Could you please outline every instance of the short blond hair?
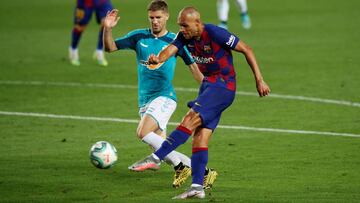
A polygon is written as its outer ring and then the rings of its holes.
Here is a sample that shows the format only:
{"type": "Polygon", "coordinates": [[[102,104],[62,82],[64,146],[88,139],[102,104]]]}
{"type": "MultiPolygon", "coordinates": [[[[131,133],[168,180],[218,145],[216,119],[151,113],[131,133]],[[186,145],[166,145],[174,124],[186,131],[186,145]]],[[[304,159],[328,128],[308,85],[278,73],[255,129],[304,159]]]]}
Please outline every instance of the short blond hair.
{"type": "Polygon", "coordinates": [[[165,0],[152,0],[149,4],[147,10],[148,11],[157,11],[161,10],[167,13],[168,13],[168,6],[165,0]]]}

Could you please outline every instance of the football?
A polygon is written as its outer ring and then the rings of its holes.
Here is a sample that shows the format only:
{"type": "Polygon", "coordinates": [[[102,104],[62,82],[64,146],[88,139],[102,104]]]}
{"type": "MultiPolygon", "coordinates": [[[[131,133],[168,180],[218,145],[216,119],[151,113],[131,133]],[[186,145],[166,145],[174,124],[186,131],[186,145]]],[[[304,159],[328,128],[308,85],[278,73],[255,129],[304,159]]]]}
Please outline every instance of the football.
{"type": "Polygon", "coordinates": [[[90,150],[89,154],[91,163],[96,167],[102,169],[107,169],[113,166],[117,160],[118,159],[117,155],[117,151],[115,147],[113,145],[106,141],[97,141],[90,149],[90,150]]]}

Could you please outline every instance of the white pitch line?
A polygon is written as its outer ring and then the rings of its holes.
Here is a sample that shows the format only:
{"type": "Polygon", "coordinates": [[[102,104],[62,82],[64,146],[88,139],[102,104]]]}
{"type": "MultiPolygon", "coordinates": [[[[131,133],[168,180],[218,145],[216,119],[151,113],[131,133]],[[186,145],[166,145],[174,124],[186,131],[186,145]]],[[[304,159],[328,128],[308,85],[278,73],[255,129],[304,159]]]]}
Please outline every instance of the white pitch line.
{"type": "Polygon", "coordinates": [[[126,119],[116,118],[96,117],[81,116],[71,115],[64,115],[52,114],[36,113],[16,112],[14,112],[0,111],[0,115],[15,116],[34,117],[52,118],[57,119],[62,119],[81,120],[100,121],[120,122],[121,123],[138,123],[139,121],[135,119],[126,119]]]}
{"type": "MultiPolygon", "coordinates": [[[[85,120],[94,121],[107,121],[111,122],[130,123],[138,123],[140,120],[132,119],[111,118],[101,117],[90,117],[86,116],[66,115],[50,114],[38,113],[16,112],[0,111],[0,115],[13,116],[37,117],[49,118],[60,119],[85,120]]],[[[243,130],[253,131],[268,132],[285,133],[294,134],[302,134],[319,135],[334,136],[355,137],[360,138],[360,134],[344,133],[329,132],[319,131],[313,131],[295,130],[283,129],[263,128],[259,128],[243,126],[221,125],[217,127],[222,129],[243,130]]],[[[178,123],[171,122],[168,124],[174,126],[178,125],[178,123]]]]}
{"type": "MultiPolygon", "coordinates": [[[[103,88],[129,89],[137,89],[137,86],[133,85],[111,84],[89,83],[62,82],[55,82],[33,81],[0,81],[0,84],[5,85],[23,85],[46,86],[55,86],[80,87],[103,88]]],[[[326,99],[311,97],[300,96],[290,95],[285,95],[272,93],[268,96],[271,98],[287,99],[292,100],[297,100],[313,102],[324,103],[349,106],[354,107],[360,107],[360,103],[356,102],[340,100],[326,99]]],[[[174,90],[181,92],[196,92],[199,90],[195,88],[188,88],[178,87],[174,90]]],[[[235,93],[239,95],[250,96],[258,96],[258,93],[251,92],[238,91],[235,93]]]]}

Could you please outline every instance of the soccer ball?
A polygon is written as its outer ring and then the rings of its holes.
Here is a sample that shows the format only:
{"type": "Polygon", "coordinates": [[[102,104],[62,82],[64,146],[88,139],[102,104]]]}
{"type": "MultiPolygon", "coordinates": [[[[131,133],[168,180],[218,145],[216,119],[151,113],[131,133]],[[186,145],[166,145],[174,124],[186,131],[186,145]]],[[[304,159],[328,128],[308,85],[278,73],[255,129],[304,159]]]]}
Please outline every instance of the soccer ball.
{"type": "Polygon", "coordinates": [[[107,169],[114,165],[118,158],[117,155],[117,151],[115,147],[111,144],[109,142],[103,141],[99,141],[92,145],[92,146],[89,153],[91,163],[96,167],[102,169],[107,169]]]}

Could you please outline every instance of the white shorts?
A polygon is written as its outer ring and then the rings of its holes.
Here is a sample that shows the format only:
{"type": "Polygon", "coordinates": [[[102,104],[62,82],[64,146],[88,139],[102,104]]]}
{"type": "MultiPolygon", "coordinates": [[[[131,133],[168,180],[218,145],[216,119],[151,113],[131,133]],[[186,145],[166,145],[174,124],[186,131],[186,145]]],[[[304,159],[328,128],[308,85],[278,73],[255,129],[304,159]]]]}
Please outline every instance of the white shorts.
{"type": "Polygon", "coordinates": [[[159,96],[139,109],[139,114],[141,118],[145,115],[149,115],[157,122],[159,127],[162,131],[166,130],[166,127],[169,120],[174,111],[175,111],[177,104],[175,101],[167,97],[161,96],[159,96]]]}

